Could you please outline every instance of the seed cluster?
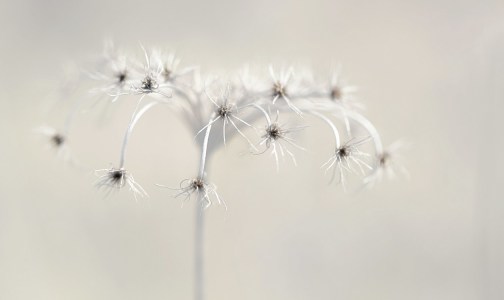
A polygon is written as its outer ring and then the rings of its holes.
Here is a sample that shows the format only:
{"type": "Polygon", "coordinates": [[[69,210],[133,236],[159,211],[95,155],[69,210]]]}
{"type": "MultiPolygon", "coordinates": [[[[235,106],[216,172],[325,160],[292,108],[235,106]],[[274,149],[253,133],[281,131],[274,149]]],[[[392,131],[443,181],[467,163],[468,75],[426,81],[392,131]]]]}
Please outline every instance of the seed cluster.
{"type": "MultiPolygon", "coordinates": [[[[270,150],[278,170],[280,161],[290,158],[296,165],[295,152],[306,149],[300,146],[293,135],[308,126],[288,127],[278,120],[290,115],[295,123],[303,123],[311,120],[310,116],[315,116],[324,121],[333,132],[335,145],[326,151],[332,155],[324,165],[343,176],[346,171],[360,170],[364,178],[379,168],[389,168],[391,155],[382,148],[380,138],[377,131],[368,119],[362,115],[354,101],[356,88],[343,82],[338,71],[334,72],[322,82],[317,82],[312,75],[294,75],[292,68],[276,70],[271,66],[256,74],[243,73],[226,81],[215,80],[214,75],[203,76],[198,67],[178,67],[180,60],[173,55],[153,50],[149,52],[142,47],[145,63],[138,63],[109,46],[105,56],[97,65],[95,72],[89,72],[90,78],[96,83],[91,91],[100,92],[114,102],[120,97],[138,98],[138,104],[130,119],[122,145],[118,168],[102,169],[103,173],[97,185],[120,188],[126,185],[137,195],[144,196],[145,192],[134,180],[124,167],[126,163],[125,154],[131,132],[146,111],[157,104],[170,105],[192,132],[201,151],[199,176],[194,179],[185,179],[179,194],[188,195],[195,192],[203,192],[206,203],[210,203],[210,195],[217,197],[214,186],[207,180],[205,163],[221,145],[226,145],[226,140],[240,135],[247,143],[252,154],[260,154],[270,150]],[[361,145],[368,142],[374,143],[373,154],[362,153],[359,149],[361,145]],[[342,138],[336,124],[345,124],[346,134],[342,138]],[[356,132],[366,132],[364,137],[354,136],[356,132]]],[[[53,147],[67,149],[68,127],[61,130],[44,130],[53,147]]],[[[71,110],[66,125],[70,124],[74,116],[80,116],[71,110]]],[[[79,103],[75,107],[84,107],[79,103]]]]}

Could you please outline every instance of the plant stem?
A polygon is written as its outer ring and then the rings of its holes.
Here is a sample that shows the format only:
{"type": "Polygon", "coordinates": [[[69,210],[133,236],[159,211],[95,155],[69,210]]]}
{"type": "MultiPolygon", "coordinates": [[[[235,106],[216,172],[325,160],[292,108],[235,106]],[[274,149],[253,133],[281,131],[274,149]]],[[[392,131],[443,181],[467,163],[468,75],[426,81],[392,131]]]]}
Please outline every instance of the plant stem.
{"type": "MultiPolygon", "coordinates": [[[[194,292],[195,300],[204,300],[204,215],[206,206],[202,204],[204,203],[205,191],[199,191],[198,196],[198,201],[195,205],[195,222],[194,261],[194,277],[194,292]]],[[[201,153],[200,164],[198,174],[198,178],[205,181],[206,174],[205,174],[207,158],[210,156],[212,151],[208,151],[208,143],[212,125],[211,121],[216,115],[212,114],[204,136],[201,153]]]]}
{"type": "Polygon", "coordinates": [[[195,247],[194,252],[194,274],[195,278],[194,287],[194,300],[204,300],[204,212],[204,206],[200,204],[203,199],[199,199],[198,203],[195,204],[195,239],[194,243],[195,247]]]}
{"type": "Polygon", "coordinates": [[[143,114],[158,103],[159,102],[152,102],[146,105],[141,109],[140,110],[140,105],[144,97],[143,95],[139,100],[132,116],[126,132],[124,137],[121,149],[120,161],[119,168],[123,168],[124,167],[126,151],[127,146],[129,139],[134,127],[143,114]]]}

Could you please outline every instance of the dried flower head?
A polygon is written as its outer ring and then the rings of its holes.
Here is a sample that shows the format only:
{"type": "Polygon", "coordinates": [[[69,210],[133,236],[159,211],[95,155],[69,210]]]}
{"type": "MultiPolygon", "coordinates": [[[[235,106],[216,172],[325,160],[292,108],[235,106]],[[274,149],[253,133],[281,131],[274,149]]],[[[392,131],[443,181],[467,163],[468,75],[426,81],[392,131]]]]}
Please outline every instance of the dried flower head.
{"type": "Polygon", "coordinates": [[[335,153],[321,166],[326,168],[326,172],[332,168],[333,170],[331,181],[333,181],[338,175],[338,182],[345,186],[345,172],[357,173],[359,170],[364,176],[365,172],[364,167],[371,170],[372,168],[364,159],[369,157],[370,155],[361,151],[358,147],[371,140],[371,137],[367,137],[359,139],[353,138],[335,149],[335,153]]]}
{"type": "Polygon", "coordinates": [[[364,186],[372,187],[379,182],[385,177],[389,179],[394,179],[399,173],[406,177],[409,177],[409,173],[405,167],[401,163],[401,158],[399,154],[400,150],[405,147],[405,143],[401,141],[398,141],[391,144],[390,146],[380,153],[377,154],[376,161],[376,166],[372,170],[370,174],[364,179],[364,186]]]}
{"type": "Polygon", "coordinates": [[[146,93],[150,93],[152,92],[159,87],[158,83],[157,82],[153,77],[151,74],[147,74],[142,81],[140,87],[142,91],[146,93]]]}
{"type": "Polygon", "coordinates": [[[112,168],[96,170],[95,173],[99,178],[96,182],[96,186],[99,190],[103,188],[107,189],[107,195],[114,190],[118,190],[126,186],[127,186],[131,192],[132,190],[135,200],[138,200],[137,196],[144,197],[148,196],[146,192],[134,179],[132,175],[127,172],[123,167],[118,169],[111,167],[112,168]]]}
{"type": "Polygon", "coordinates": [[[178,188],[172,188],[162,185],[157,186],[168,188],[177,192],[173,197],[177,198],[184,195],[183,203],[188,201],[192,195],[196,195],[201,204],[205,208],[209,207],[213,204],[212,197],[216,200],[219,205],[223,205],[227,209],[225,202],[220,198],[216,191],[217,187],[213,184],[208,183],[202,177],[198,177],[191,179],[185,179],[181,181],[178,188]]]}
{"type": "Polygon", "coordinates": [[[181,60],[173,53],[166,54],[161,52],[155,52],[153,56],[157,65],[157,69],[162,69],[160,74],[162,79],[166,83],[176,84],[179,79],[180,78],[193,72],[196,69],[193,67],[188,67],[179,69],[179,67],[181,60]]]}
{"type": "Polygon", "coordinates": [[[162,69],[152,70],[150,68],[150,62],[147,62],[146,69],[144,76],[136,80],[136,82],[131,85],[131,91],[130,93],[138,95],[146,94],[150,94],[159,95],[169,99],[172,95],[172,91],[169,84],[164,82],[162,76],[162,69]]]}
{"type": "Polygon", "coordinates": [[[64,136],[59,134],[56,134],[51,137],[51,141],[53,142],[54,146],[58,148],[62,146],[63,145],[65,141],[65,137],[64,136]]]}
{"type": "MultiPolygon", "coordinates": [[[[295,165],[297,165],[296,161],[295,156],[288,148],[285,144],[287,144],[305,152],[304,148],[296,144],[294,139],[290,135],[295,132],[297,132],[306,128],[306,126],[292,127],[288,127],[285,125],[280,125],[278,122],[279,116],[279,112],[277,111],[276,119],[273,123],[267,114],[266,114],[267,118],[266,119],[268,124],[266,125],[264,134],[260,137],[263,139],[259,142],[259,146],[265,147],[264,151],[259,153],[263,153],[270,149],[271,149],[271,155],[274,155],[277,171],[279,170],[279,157],[284,158],[286,154],[290,157],[295,165]]],[[[265,111],[262,112],[267,113],[265,111]]]]}
{"type": "Polygon", "coordinates": [[[47,142],[47,146],[55,150],[58,157],[66,161],[70,160],[70,153],[67,141],[66,135],[52,127],[46,126],[41,126],[33,130],[37,133],[43,135],[47,142]]]}
{"type": "Polygon", "coordinates": [[[290,90],[289,85],[293,74],[293,70],[289,69],[285,71],[282,71],[278,76],[274,71],[272,66],[270,66],[269,71],[270,71],[270,75],[272,79],[271,96],[271,100],[272,104],[275,104],[277,100],[282,99],[286,103],[289,108],[297,114],[300,115],[302,114],[301,110],[293,104],[289,90],[290,90]]]}
{"type": "Polygon", "coordinates": [[[151,94],[155,96],[157,95],[163,98],[168,98],[172,96],[172,91],[169,83],[165,82],[164,66],[158,63],[154,65],[150,62],[154,61],[159,62],[158,53],[153,51],[153,53],[149,55],[144,47],[141,46],[145,58],[145,62],[133,72],[123,68],[115,71],[115,82],[116,90],[110,92],[109,95],[113,96],[114,100],[123,95],[146,95],[151,94]],[[129,89],[126,85],[127,82],[129,85],[129,89]]]}
{"type": "Polygon", "coordinates": [[[119,97],[121,95],[128,93],[129,86],[133,83],[134,77],[134,72],[129,69],[127,58],[124,56],[119,55],[119,56],[113,55],[115,56],[107,56],[102,68],[91,72],[87,72],[87,75],[94,81],[98,82],[99,86],[93,88],[89,91],[94,94],[99,94],[108,96],[112,96],[111,102],[115,102],[119,97]]]}
{"type": "Polygon", "coordinates": [[[355,95],[358,90],[357,86],[347,84],[345,80],[341,77],[341,66],[333,70],[329,80],[328,93],[329,99],[335,103],[347,109],[353,110],[354,109],[363,109],[364,107],[361,103],[357,102],[355,95]]]}
{"type": "MultiPolygon", "coordinates": [[[[255,146],[253,144],[245,134],[241,131],[240,127],[246,126],[249,127],[253,127],[253,126],[238,116],[238,108],[236,102],[230,102],[231,92],[231,87],[229,83],[228,83],[225,89],[221,92],[221,96],[217,99],[210,95],[205,91],[206,95],[211,102],[215,109],[211,119],[205,126],[198,131],[196,135],[200,134],[202,132],[207,129],[207,127],[213,124],[218,121],[222,121],[222,131],[223,141],[226,145],[226,139],[227,127],[230,125],[235,129],[237,133],[245,139],[252,148],[256,150],[255,146]]],[[[239,98],[237,102],[241,102],[239,98]]]]}

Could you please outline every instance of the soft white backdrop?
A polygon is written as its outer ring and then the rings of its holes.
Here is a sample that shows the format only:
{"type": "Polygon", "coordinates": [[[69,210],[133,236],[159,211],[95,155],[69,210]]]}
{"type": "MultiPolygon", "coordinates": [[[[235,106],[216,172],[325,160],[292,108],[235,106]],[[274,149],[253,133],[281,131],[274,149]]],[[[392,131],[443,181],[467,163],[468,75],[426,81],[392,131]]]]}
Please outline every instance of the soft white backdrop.
{"type": "MultiPolygon", "coordinates": [[[[110,37],[125,48],[137,51],[139,41],[146,45],[173,48],[190,64],[200,64],[204,70],[233,71],[246,62],[261,63],[276,62],[309,65],[322,72],[334,61],[342,62],[347,79],[361,87],[360,97],[367,106],[366,114],[380,130],[386,144],[402,137],[412,144],[404,154],[412,179],[392,181],[354,195],[345,195],[340,187],[327,185],[327,179],[319,170],[324,143],[316,128],[311,128],[300,141],[314,151],[299,155],[300,167],[283,164],[278,175],[268,157],[243,157],[244,144],[235,141],[211,161],[212,177],[230,210],[214,207],[208,211],[206,259],[207,299],[502,299],[504,271],[504,198],[500,193],[503,142],[504,78],[504,4],[501,0],[469,1],[228,1],[16,1],[1,0],[0,13],[0,299],[192,299],[192,204],[180,209],[180,201],[169,196],[171,192],[154,187],[154,183],[173,184],[195,173],[197,152],[188,133],[168,109],[158,109],[139,124],[129,148],[129,167],[151,196],[149,201],[138,204],[124,191],[107,198],[93,189],[94,176],[89,172],[75,169],[57,160],[30,131],[43,123],[58,123],[58,114],[44,114],[54,101],[50,95],[58,86],[65,62],[79,62],[101,51],[103,38],[110,37]]],[[[124,105],[105,126],[96,126],[91,117],[81,116],[76,124],[72,150],[88,169],[103,168],[116,161],[122,134],[131,109],[124,105]]]]}

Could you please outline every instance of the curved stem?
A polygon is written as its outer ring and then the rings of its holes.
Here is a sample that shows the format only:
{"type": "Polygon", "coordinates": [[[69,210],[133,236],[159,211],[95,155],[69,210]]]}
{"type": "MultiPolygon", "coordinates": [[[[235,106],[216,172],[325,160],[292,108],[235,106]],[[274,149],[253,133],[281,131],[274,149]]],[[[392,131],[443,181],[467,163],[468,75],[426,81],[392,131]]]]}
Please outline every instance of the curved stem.
{"type": "Polygon", "coordinates": [[[134,127],[138,121],[144,113],[155,105],[159,103],[160,102],[152,102],[146,105],[141,109],[139,110],[140,105],[143,98],[143,96],[140,98],[134,113],[131,119],[123,140],[121,151],[120,159],[119,168],[123,168],[124,167],[126,151],[127,146],[129,139],[130,136],[134,128],[134,127]]]}
{"type": "Polygon", "coordinates": [[[201,157],[198,175],[198,178],[203,179],[205,174],[206,161],[208,146],[208,142],[211,129],[213,124],[212,121],[215,116],[215,113],[213,113],[207,126],[203,142],[201,157]]]}
{"type": "Polygon", "coordinates": [[[259,105],[255,103],[251,103],[253,104],[246,105],[241,108],[252,107],[253,107],[259,110],[265,117],[267,121],[269,127],[272,124],[271,119],[267,111],[259,105]]]}
{"type": "Polygon", "coordinates": [[[369,133],[374,141],[376,152],[379,155],[383,154],[383,146],[378,132],[372,123],[367,119],[361,115],[357,113],[350,111],[346,112],[346,116],[355,121],[364,127],[369,133]]]}
{"type": "Polygon", "coordinates": [[[327,123],[331,128],[334,134],[335,138],[336,148],[339,149],[340,147],[340,139],[339,132],[334,123],[325,116],[322,114],[315,111],[311,111],[310,113],[318,117],[327,123]]]}

